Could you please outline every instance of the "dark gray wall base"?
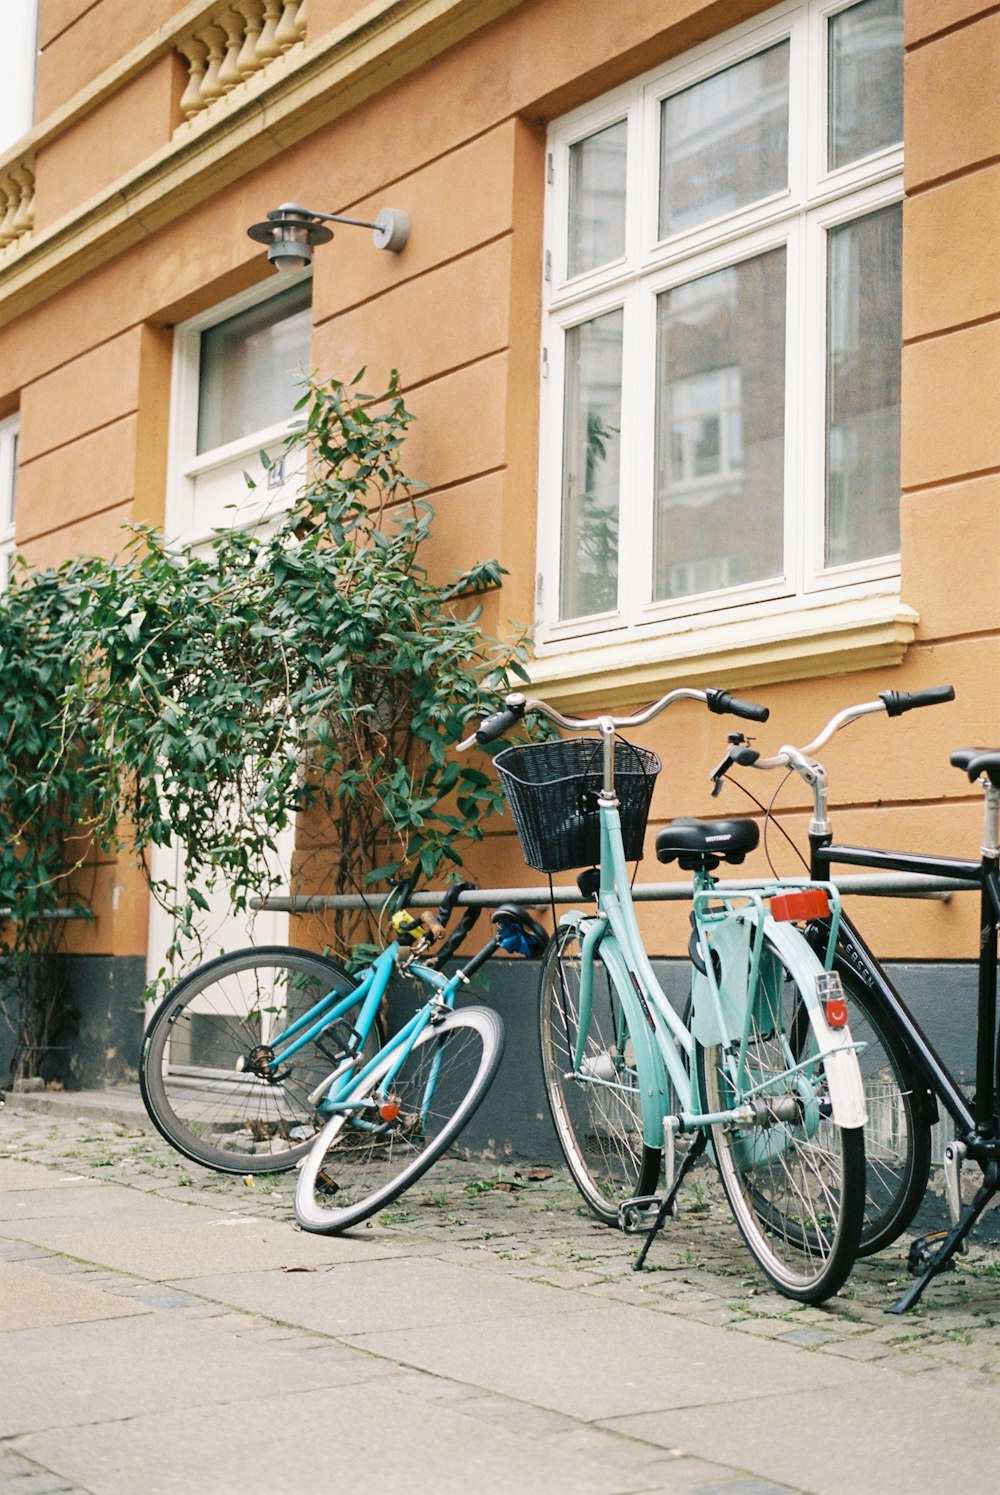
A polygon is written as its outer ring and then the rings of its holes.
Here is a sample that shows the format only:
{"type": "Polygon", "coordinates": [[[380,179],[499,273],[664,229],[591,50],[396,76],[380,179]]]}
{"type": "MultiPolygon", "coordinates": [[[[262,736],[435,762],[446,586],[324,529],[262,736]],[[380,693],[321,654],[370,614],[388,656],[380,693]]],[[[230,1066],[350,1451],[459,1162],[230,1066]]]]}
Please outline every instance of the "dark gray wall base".
{"type": "MultiPolygon", "coordinates": [[[[61,956],[59,962],[67,998],[66,1009],[49,1035],[47,1050],[38,1067],[44,1081],[57,1081],[70,1090],[99,1088],[136,1081],[144,1020],[142,995],[146,980],[144,957],[61,956]]],[[[13,1049],[11,1025],[17,1018],[10,1013],[11,1023],[0,1021],[0,1081],[9,1075],[13,1049]]]]}
{"type": "MultiPolygon", "coordinates": [[[[506,1033],[505,1052],[497,1080],[463,1138],[472,1149],[498,1161],[559,1161],[558,1146],[549,1115],[540,1066],[537,1027],[538,961],[495,958],[479,975],[465,1001],[493,1005],[503,1017],[506,1033]]],[[[73,1011],[61,1031],[51,1035],[52,1046],[42,1067],[44,1078],[58,1080],[70,1089],[93,1089],[136,1080],[144,1021],[145,961],[140,957],[64,956],[67,984],[73,1011]]],[[[922,1027],[961,1081],[972,1079],[976,999],[976,967],[970,963],[898,963],[887,965],[890,976],[911,1005],[922,1027]]],[[[689,978],[688,962],[678,959],[653,962],[660,980],[678,1011],[683,1007],[689,978]]],[[[397,1026],[413,1012],[415,1000],[412,989],[399,980],[390,994],[389,1024],[397,1026]]],[[[11,1045],[5,1023],[0,1022],[0,1078],[8,1075],[11,1045]]]]}
{"type": "MultiPolygon", "coordinates": [[[[495,958],[475,979],[472,993],[457,1005],[475,1002],[495,1007],[505,1021],[506,1043],[500,1071],[480,1109],[463,1134],[463,1144],[498,1163],[523,1161],[550,1162],[561,1160],[550,1117],[540,1067],[537,1025],[537,991],[540,961],[495,958]]],[[[976,966],[970,963],[901,963],[889,963],[886,969],[949,1066],[964,1080],[973,1068],[976,1000],[976,966]]],[[[657,976],[678,1012],[685,1004],[690,968],[686,960],[654,960],[657,976]]],[[[417,1000],[405,982],[398,982],[390,993],[389,1020],[394,1028],[411,1016],[417,1000]]]]}
{"type": "Polygon", "coordinates": [[[146,963],[143,957],[66,956],[68,987],[77,1007],[78,1031],[65,1083],[72,1089],[90,1089],[137,1080],[139,1058],[144,1022],[143,990],[146,984],[146,963]]]}

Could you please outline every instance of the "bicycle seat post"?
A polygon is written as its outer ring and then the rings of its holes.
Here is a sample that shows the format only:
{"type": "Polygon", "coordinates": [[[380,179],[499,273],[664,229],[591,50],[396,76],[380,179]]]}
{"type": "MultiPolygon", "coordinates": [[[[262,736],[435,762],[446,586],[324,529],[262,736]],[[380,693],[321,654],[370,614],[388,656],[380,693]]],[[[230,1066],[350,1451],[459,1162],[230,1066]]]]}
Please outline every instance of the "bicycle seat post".
{"type": "Polygon", "coordinates": [[[984,777],[983,782],[985,793],[984,807],[983,838],[981,853],[984,858],[1000,861],[1000,790],[989,779],[984,777]]]}

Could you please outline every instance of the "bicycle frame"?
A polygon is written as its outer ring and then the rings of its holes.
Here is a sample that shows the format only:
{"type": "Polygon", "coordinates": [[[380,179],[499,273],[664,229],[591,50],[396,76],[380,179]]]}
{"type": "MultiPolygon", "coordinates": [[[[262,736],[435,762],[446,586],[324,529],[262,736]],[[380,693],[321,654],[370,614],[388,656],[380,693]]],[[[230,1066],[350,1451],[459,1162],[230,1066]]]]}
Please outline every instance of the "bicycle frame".
{"type": "MultiPolygon", "coordinates": [[[[581,944],[580,1018],[573,1072],[588,1084],[615,1084],[581,1071],[583,1052],[590,1023],[594,961],[599,952],[629,1020],[629,1035],[637,1052],[637,1071],[653,1078],[640,1094],[644,1143],[657,1149],[664,1145],[665,1129],[689,1132],[744,1119],[746,1102],[758,1091],[747,1069],[748,1046],[760,992],[761,955],[767,937],[779,949],[804,993],[815,1042],[806,1060],[789,1057],[791,1067],[805,1077],[820,1057],[829,1059],[854,1048],[845,1030],[833,1030],[815,1019],[819,1003],[814,982],[819,965],[809,947],[771,917],[766,905],[769,892],[788,892],[788,882],[763,884],[758,892],[741,890],[737,898],[745,905],[738,912],[725,898],[725,889],[706,875],[694,893],[695,930],[710,950],[712,925],[743,926],[751,955],[749,974],[734,987],[730,977],[719,983],[712,959],[706,959],[706,978],[693,984],[691,1029],[675,1012],[654,973],[639,930],[624,858],[620,818],[613,788],[612,728],[601,726],[605,744],[605,787],[598,799],[601,833],[601,859],[597,914],[569,913],[559,922],[576,926],[581,944]],[[729,1048],[728,1073],[742,1104],[724,1112],[704,1112],[691,1062],[693,1034],[705,1042],[722,1042],[729,1048]],[[668,1116],[668,1080],[679,1106],[668,1116]]],[[[863,1096],[840,1086],[834,1102],[837,1121],[853,1127],[864,1123],[863,1096]]],[[[827,944],[825,969],[830,971],[840,919],[839,898],[829,884],[824,884],[833,905],[832,932],[827,944]]],[[[796,886],[815,886],[810,878],[796,886]]]]}
{"type": "MultiPolygon", "coordinates": [[[[324,1118],[371,1105],[371,1099],[350,1101],[350,1096],[379,1066],[386,1070],[380,1090],[384,1091],[391,1083],[436,1012],[452,1009],[461,979],[457,974],[448,979],[429,966],[412,963],[409,969],[418,980],[431,990],[433,995],[360,1071],[356,1059],[373,1024],[398,961],[401,946],[395,940],[371,963],[358,985],[346,995],[330,992],[270,1042],[275,1054],[271,1066],[276,1070],[348,1013],[360,1008],[352,1027],[352,1040],[340,1064],[314,1090],[308,1100],[324,1118]],[[386,1069],[386,1055],[392,1054],[392,1062],[386,1069]]],[[[432,1070],[429,1092],[433,1089],[434,1074],[432,1070]]]]}
{"type": "Polygon", "coordinates": [[[813,847],[813,866],[830,867],[840,864],[929,875],[980,885],[980,918],[976,1080],[975,1097],[972,1105],[904,1000],[881,967],[853,924],[846,918],[842,925],[838,955],[847,969],[864,981],[889,1019],[904,1034],[913,1064],[934,1099],[940,1100],[954,1122],[959,1135],[969,1144],[969,1156],[1000,1157],[996,1084],[996,1054],[993,1043],[997,1006],[997,929],[1000,918],[1000,871],[993,857],[976,863],[824,842],[813,847]]]}
{"type": "MultiPolygon", "coordinates": [[[[276,1069],[317,1038],[331,1025],[360,1005],[361,1009],[353,1026],[356,1048],[360,1049],[373,1023],[395,965],[399,944],[393,943],[374,961],[358,985],[345,995],[333,992],[322,998],[278,1035],[269,1040],[274,1053],[272,1067],[276,1069]]],[[[320,1088],[320,1094],[329,1081],[329,1076],[320,1088]]]]}
{"type": "Polygon", "coordinates": [[[932,1277],[945,1268],[955,1252],[965,1249],[964,1241],[1000,1184],[1000,1122],[996,1078],[1000,1055],[1000,1043],[996,1039],[998,926],[1000,919],[1000,874],[997,857],[985,849],[980,863],[838,845],[826,838],[811,836],[814,866],[842,864],[925,874],[980,884],[980,922],[976,1043],[976,1084],[972,1105],[903,999],[853,926],[846,919],[841,933],[840,956],[845,966],[866,984],[882,1012],[904,1038],[917,1086],[924,1085],[922,1115],[925,1121],[937,1120],[937,1101],[942,1103],[954,1123],[958,1145],[945,1149],[946,1174],[951,1167],[952,1227],[934,1253],[924,1256],[915,1282],[888,1310],[896,1315],[904,1313],[918,1301],[932,1277]],[[966,1156],[983,1168],[983,1181],[969,1207],[961,1208],[957,1170],[966,1156]]]}
{"type": "MultiPolygon", "coordinates": [[[[415,977],[433,989],[434,993],[396,1034],[392,1036],[372,1059],[358,1071],[351,1062],[336,1071],[315,1092],[317,1109],[326,1119],[337,1114],[360,1113],[378,1103],[374,1098],[386,1093],[420,1037],[436,1016],[452,1010],[461,978],[457,973],[448,979],[431,967],[414,964],[410,968],[415,977]],[[380,1084],[374,1093],[359,1098],[356,1093],[377,1070],[380,1074],[380,1084]]],[[[372,1021],[395,963],[396,945],[391,945],[379,957],[359,988],[369,987],[358,1022],[362,1024],[370,1008],[372,1021]]],[[[422,1114],[426,1112],[437,1079],[437,1063],[436,1059],[430,1073],[422,1104],[422,1114]]]]}

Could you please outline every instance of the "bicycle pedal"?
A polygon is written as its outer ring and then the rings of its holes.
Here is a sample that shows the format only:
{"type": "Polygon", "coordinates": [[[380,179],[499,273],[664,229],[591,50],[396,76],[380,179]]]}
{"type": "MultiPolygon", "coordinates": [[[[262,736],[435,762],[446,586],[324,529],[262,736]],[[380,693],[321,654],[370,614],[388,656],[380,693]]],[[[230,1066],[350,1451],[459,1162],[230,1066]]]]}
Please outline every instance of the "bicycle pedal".
{"type": "MultiPolygon", "coordinates": [[[[656,1223],[663,1200],[663,1196],[637,1196],[619,1203],[618,1212],[619,1226],[625,1234],[643,1234],[651,1230],[656,1223]]],[[[676,1201],[671,1209],[671,1214],[676,1213],[676,1201]]]]}
{"type": "MultiPolygon", "coordinates": [[[[915,1239],[910,1246],[907,1259],[907,1269],[910,1274],[917,1276],[922,1275],[932,1263],[938,1251],[950,1234],[950,1230],[943,1229],[928,1233],[915,1239]]],[[[953,1270],[955,1266],[954,1260],[950,1259],[940,1270],[953,1270]]]]}

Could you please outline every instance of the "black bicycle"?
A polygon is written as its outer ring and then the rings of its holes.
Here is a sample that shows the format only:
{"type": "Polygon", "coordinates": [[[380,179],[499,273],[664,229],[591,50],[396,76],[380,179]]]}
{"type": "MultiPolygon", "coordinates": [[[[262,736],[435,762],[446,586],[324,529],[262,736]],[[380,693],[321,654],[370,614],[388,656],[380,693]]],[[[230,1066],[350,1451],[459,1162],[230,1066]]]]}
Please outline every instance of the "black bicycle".
{"type": "MultiPolygon", "coordinates": [[[[822,881],[839,865],[935,877],[950,886],[970,885],[980,890],[975,1092],[969,1098],[852,922],[845,916],[841,922],[834,964],[847,994],[852,1039],[865,1045],[861,1057],[868,1114],[865,1137],[868,1179],[865,1219],[859,1255],[871,1254],[890,1244],[910,1225],[926,1191],[931,1161],[931,1129],[942,1105],[954,1123],[955,1138],[944,1150],[945,1191],[952,1227],[917,1238],[911,1245],[908,1264],[917,1280],[888,1310],[902,1314],[915,1304],[932,1278],[946,1268],[1000,1187],[1000,1042],[997,1037],[997,962],[1000,915],[1000,749],[963,748],[951,753],[950,762],[984,790],[984,828],[979,860],[966,860],[835,843],[829,816],[827,773],[814,756],[842,727],[866,715],[883,712],[894,717],[913,709],[953,700],[953,687],[942,686],[911,693],[883,692],[878,699],[846,708],[831,719],[813,742],[802,748],[784,746],[773,757],[762,757],[742,734],[731,734],[727,754],[713,774],[717,793],[732,766],[794,771],[813,792],[813,814],[809,829],[809,877],[822,881]],[[970,1205],[962,1207],[961,1170],[966,1161],[979,1165],[983,1179],[970,1205]]],[[[814,920],[806,932],[819,948],[829,936],[825,920],[814,920]]],[[[774,798],[765,812],[770,820],[774,798]]]]}

